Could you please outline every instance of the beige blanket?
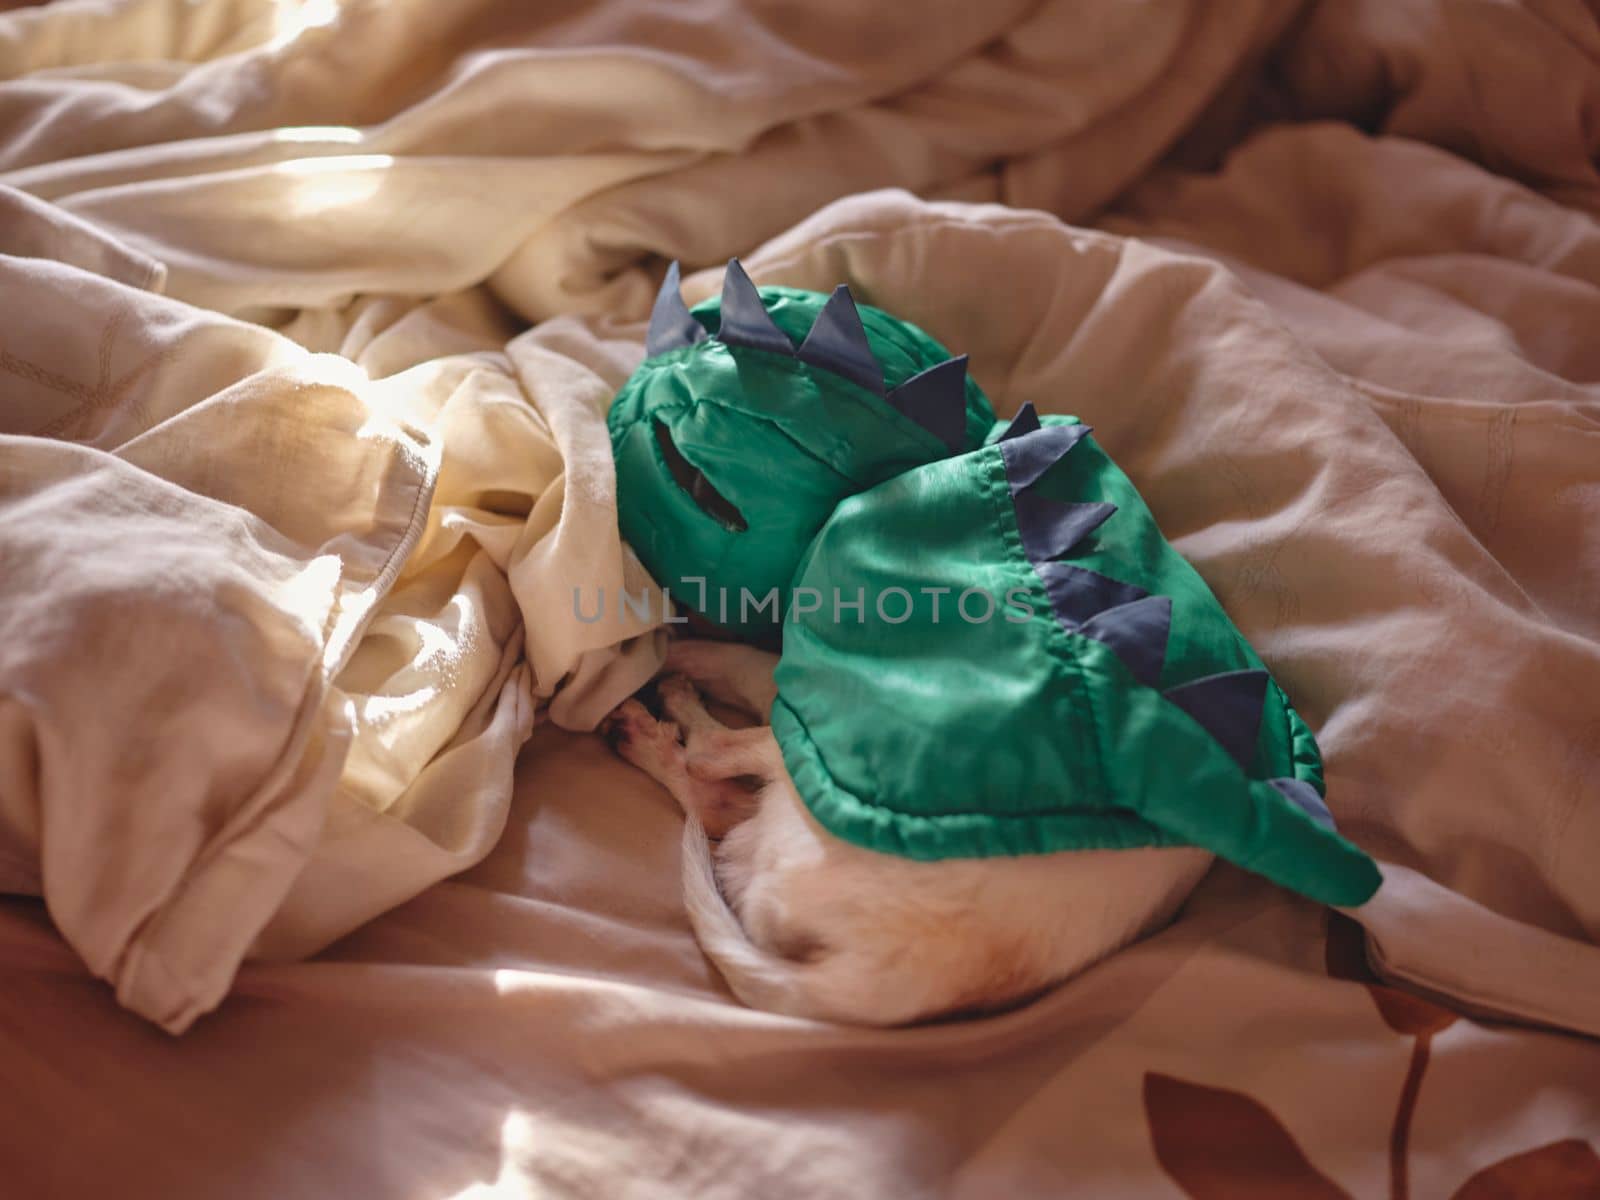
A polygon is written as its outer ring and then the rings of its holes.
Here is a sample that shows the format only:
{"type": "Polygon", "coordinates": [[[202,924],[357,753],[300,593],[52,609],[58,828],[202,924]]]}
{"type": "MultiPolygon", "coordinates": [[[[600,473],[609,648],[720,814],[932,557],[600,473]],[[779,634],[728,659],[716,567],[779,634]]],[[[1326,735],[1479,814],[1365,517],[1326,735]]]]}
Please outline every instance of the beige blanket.
{"type": "Polygon", "coordinates": [[[373,1195],[1585,1195],[1600,1187],[1600,1055],[1593,1044],[1482,1017],[1600,1035],[1600,886],[1588,862],[1600,838],[1600,357],[1599,29],[1579,3],[1007,4],[900,9],[583,5],[67,2],[0,18],[0,296],[0,869],[7,887],[44,896],[0,906],[1,1159],[31,1193],[373,1195]],[[581,732],[655,668],[659,631],[573,619],[572,588],[639,586],[643,576],[616,534],[602,411],[633,363],[660,259],[707,265],[738,252],[759,281],[853,288],[965,352],[996,405],[1076,412],[1089,420],[1320,733],[1335,816],[1384,863],[1385,889],[1349,923],[1219,868],[1173,928],[1014,1015],[890,1034],[841,1031],[739,1010],[700,958],[677,907],[675,815],[664,796],[581,732]],[[177,1032],[234,992],[181,1040],[161,1040],[83,979],[84,963],[131,1009],[177,1032]]]}

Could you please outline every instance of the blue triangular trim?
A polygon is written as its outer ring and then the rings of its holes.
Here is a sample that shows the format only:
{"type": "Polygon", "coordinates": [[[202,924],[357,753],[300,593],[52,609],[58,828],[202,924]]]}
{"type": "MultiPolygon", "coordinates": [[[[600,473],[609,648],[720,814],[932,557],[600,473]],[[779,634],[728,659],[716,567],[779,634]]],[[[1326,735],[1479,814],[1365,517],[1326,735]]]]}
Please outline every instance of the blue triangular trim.
{"type": "Polygon", "coordinates": [[[1123,583],[1093,571],[1064,562],[1042,562],[1034,565],[1043,581],[1055,616],[1070,631],[1078,631],[1083,624],[1101,612],[1144,598],[1148,593],[1134,585],[1123,583]]]}
{"type": "Polygon", "coordinates": [[[883,394],[882,368],[872,350],[858,312],[848,288],[841,284],[835,290],[817,317],[796,354],[799,359],[837,374],[879,395],[883,394]]]}
{"type": "Polygon", "coordinates": [[[672,261],[654,303],[646,338],[646,356],[651,357],[698,342],[706,338],[706,330],[691,314],[681,295],[679,262],[672,261]]]}
{"type": "Polygon", "coordinates": [[[997,441],[1004,442],[1037,431],[1042,426],[1035,408],[1031,402],[1025,402],[997,441]]]}
{"type": "Polygon", "coordinates": [[[1171,596],[1151,595],[1099,613],[1084,623],[1079,632],[1108,646],[1141,684],[1153,687],[1159,684],[1170,631],[1172,612],[1171,596]]]}
{"type": "Polygon", "coordinates": [[[965,389],[967,356],[963,355],[934,365],[907,380],[887,395],[888,402],[899,411],[933,434],[954,452],[963,451],[966,440],[966,412],[965,389]]]}
{"type": "Polygon", "coordinates": [[[736,258],[730,259],[725,273],[721,304],[721,322],[717,339],[726,345],[750,347],[790,355],[794,354],[794,346],[787,336],[774,324],[766,310],[757,289],[736,258]]]}
{"type": "Polygon", "coordinates": [[[1075,502],[1056,500],[1030,489],[1017,492],[1012,496],[1018,525],[1029,560],[1036,563],[1062,557],[1117,511],[1115,504],[1103,502],[1075,502]]]}
{"type": "Polygon", "coordinates": [[[1013,493],[1032,486],[1038,479],[1076,446],[1090,431],[1090,427],[1083,424],[1053,424],[1014,439],[999,442],[1009,481],[1013,493]]]}
{"type": "Polygon", "coordinates": [[[1211,675],[1170,689],[1163,694],[1208,731],[1241,767],[1247,768],[1253,758],[1260,727],[1269,677],[1265,670],[1253,669],[1211,675]]]}
{"type": "Polygon", "coordinates": [[[1268,781],[1279,793],[1303,811],[1317,824],[1328,831],[1337,832],[1334,818],[1323,799],[1311,784],[1301,779],[1285,777],[1272,779],[1268,781]]]}

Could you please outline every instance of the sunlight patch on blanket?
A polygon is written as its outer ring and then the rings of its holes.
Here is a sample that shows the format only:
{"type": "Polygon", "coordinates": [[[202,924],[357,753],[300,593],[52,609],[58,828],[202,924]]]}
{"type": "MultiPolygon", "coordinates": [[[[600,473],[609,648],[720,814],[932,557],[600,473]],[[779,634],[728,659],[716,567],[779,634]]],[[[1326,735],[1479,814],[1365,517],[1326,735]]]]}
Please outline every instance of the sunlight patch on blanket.
{"type": "Polygon", "coordinates": [[[360,130],[348,126],[336,125],[285,126],[272,131],[272,140],[280,142],[307,143],[333,143],[352,144],[361,142],[363,135],[360,130]]]}
{"type": "Polygon", "coordinates": [[[382,186],[384,172],[395,164],[393,156],[385,154],[371,154],[298,159],[280,164],[274,169],[282,173],[301,177],[294,187],[289,202],[289,212],[296,217],[311,216],[337,209],[359,206],[373,199],[382,186]]]}
{"type": "Polygon", "coordinates": [[[274,47],[286,45],[299,37],[307,30],[333,24],[339,14],[339,0],[279,0],[273,22],[273,36],[270,45],[274,47]]]}
{"type": "Polygon", "coordinates": [[[531,1151],[537,1139],[537,1131],[531,1117],[521,1110],[513,1109],[506,1114],[500,1130],[501,1154],[498,1176],[495,1180],[477,1182],[450,1196],[446,1200],[490,1200],[501,1197],[507,1198],[528,1195],[535,1182],[526,1166],[531,1158],[531,1151]]]}

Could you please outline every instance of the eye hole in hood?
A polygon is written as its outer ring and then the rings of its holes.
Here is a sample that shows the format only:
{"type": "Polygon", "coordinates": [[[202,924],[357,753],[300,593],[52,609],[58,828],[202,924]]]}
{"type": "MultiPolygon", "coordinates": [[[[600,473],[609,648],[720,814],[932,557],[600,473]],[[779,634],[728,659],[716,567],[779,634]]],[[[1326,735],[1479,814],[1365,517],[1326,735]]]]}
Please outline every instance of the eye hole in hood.
{"type": "Polygon", "coordinates": [[[654,424],[657,442],[674,480],[704,512],[730,531],[745,532],[749,526],[739,510],[713,487],[701,471],[693,466],[678,449],[666,425],[658,420],[654,424]]]}

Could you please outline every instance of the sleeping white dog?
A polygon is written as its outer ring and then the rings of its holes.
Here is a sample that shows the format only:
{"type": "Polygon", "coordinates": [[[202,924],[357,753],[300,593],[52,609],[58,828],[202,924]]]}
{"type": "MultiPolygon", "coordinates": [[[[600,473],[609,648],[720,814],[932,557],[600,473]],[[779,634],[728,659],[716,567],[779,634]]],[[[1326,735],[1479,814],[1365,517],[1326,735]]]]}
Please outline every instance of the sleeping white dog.
{"type": "Polygon", "coordinates": [[[687,912],[700,943],[741,1001],[784,1014],[862,1024],[887,1025],[1011,1005],[1060,981],[1169,921],[1212,862],[1210,853],[1191,847],[1127,849],[920,862],[858,847],[827,833],[800,799],[769,725],[732,728],[710,715],[700,695],[764,719],[777,695],[773,677],[777,656],[745,645],[703,640],[675,640],[657,689],[666,720],[659,720],[637,699],[628,700],[601,727],[621,755],[665,786],[686,812],[682,879],[687,912]]]}
{"type": "Polygon", "coordinates": [[[783,1013],[882,1025],[1011,1004],[1081,969],[1169,919],[1217,855],[1325,903],[1359,905],[1379,886],[1376,865],[1332,828],[1315,739],[1206,584],[1166,540],[1136,489],[1077,419],[1022,409],[1000,422],[964,364],[917,327],[854,301],[843,285],[830,295],[754,285],[734,261],[719,300],[687,309],[670,269],[652,315],[645,359],[607,414],[617,475],[619,528],[653,578],[738,642],[676,641],[658,689],[665,721],[631,700],[607,721],[618,751],[667,786],[689,816],[684,857],[686,908],[706,951],[745,1002],[783,1013]],[[709,714],[697,691],[772,725],[732,729],[709,714]],[[750,643],[781,639],[782,663],[750,643]]]}

